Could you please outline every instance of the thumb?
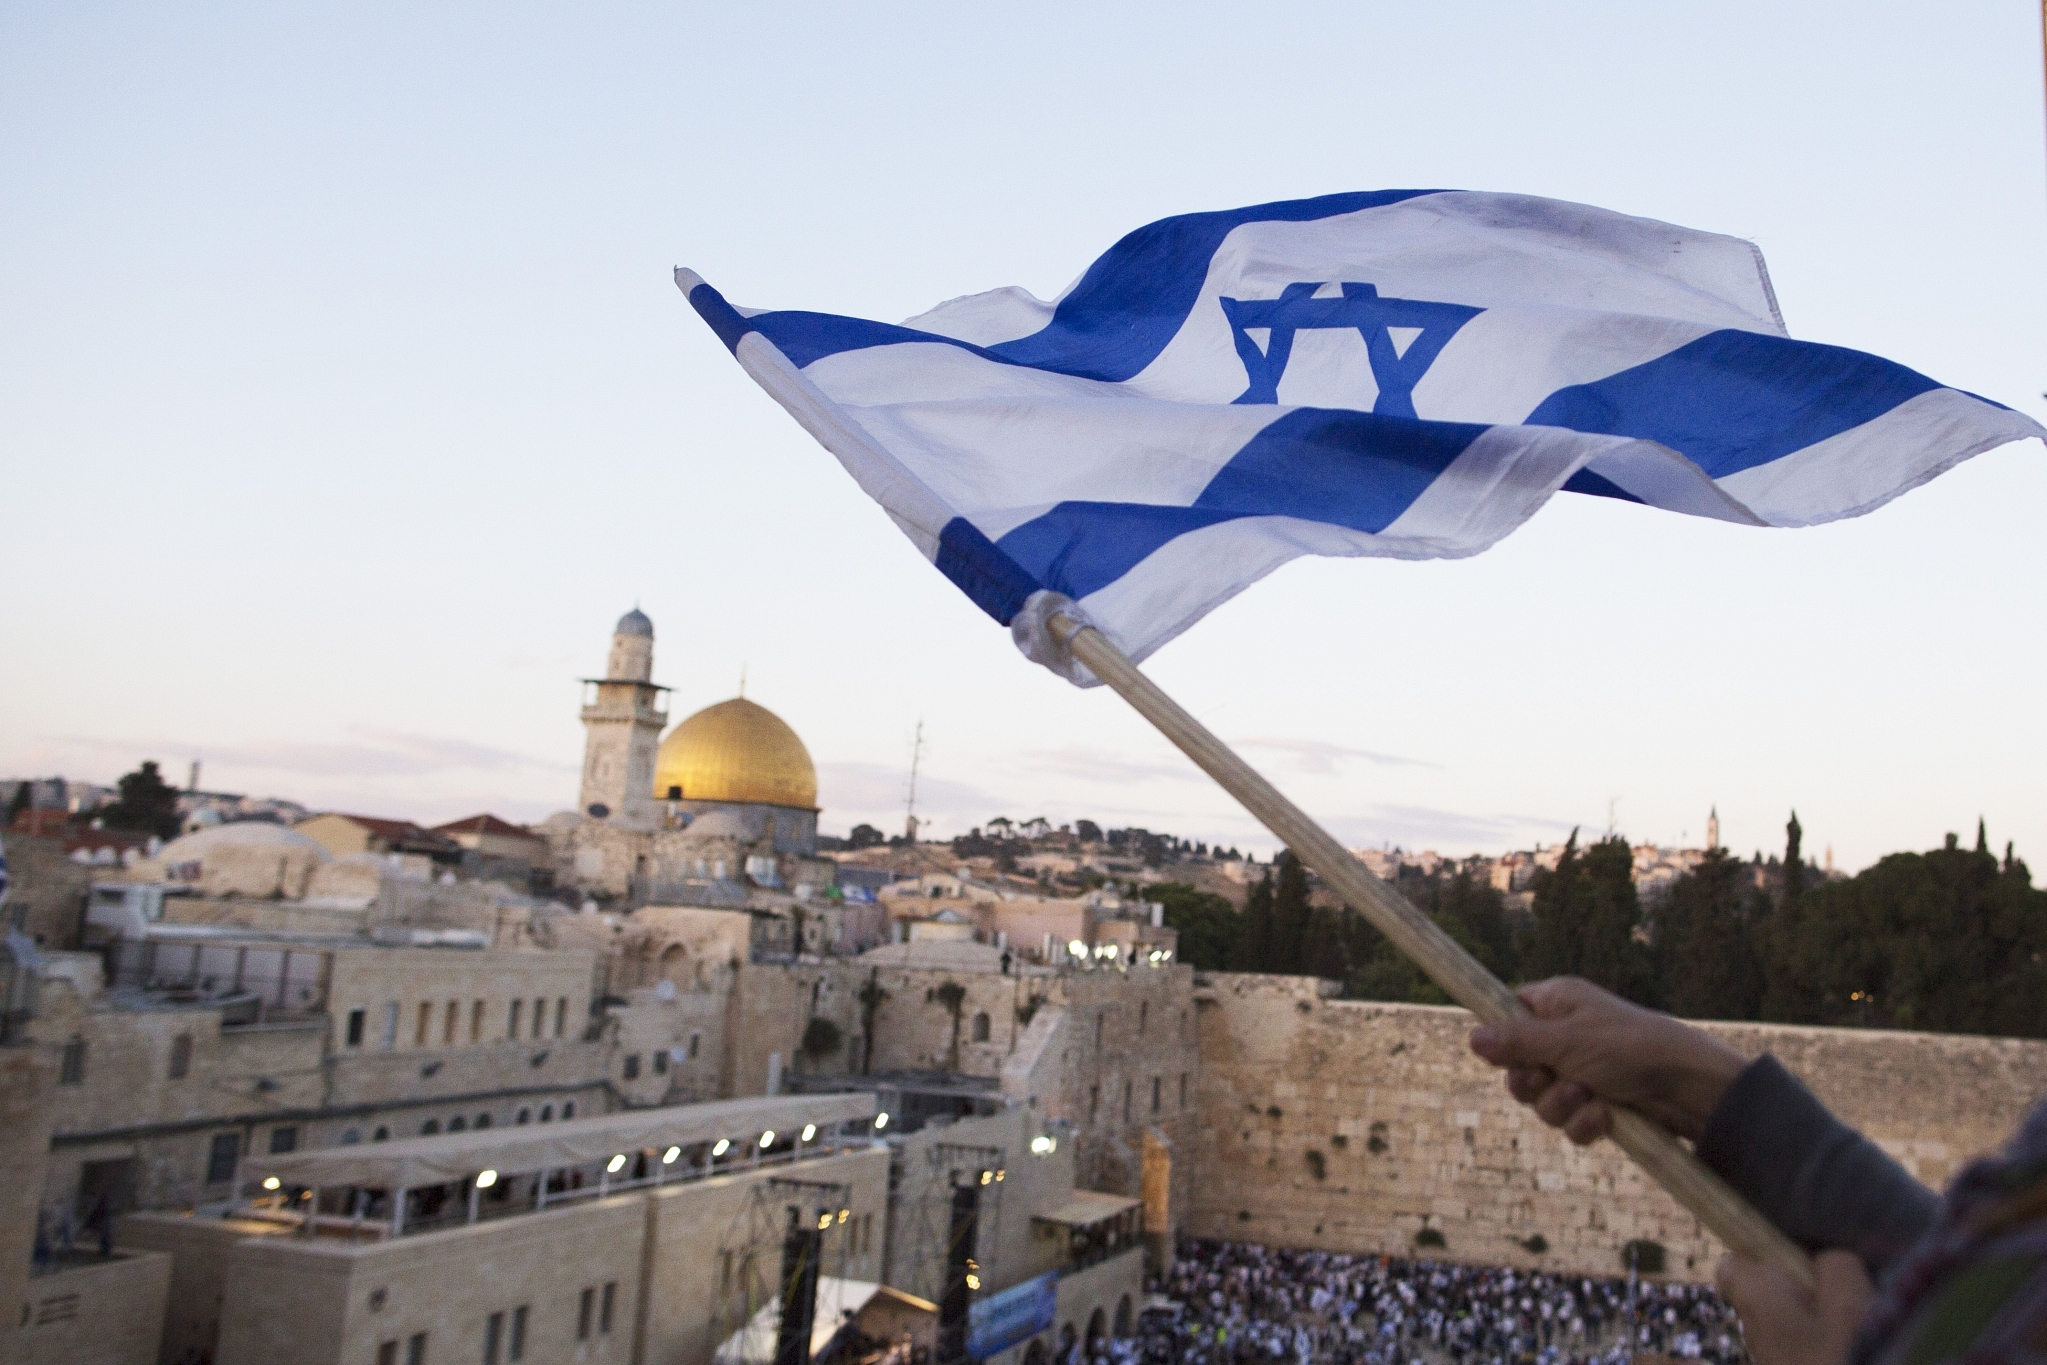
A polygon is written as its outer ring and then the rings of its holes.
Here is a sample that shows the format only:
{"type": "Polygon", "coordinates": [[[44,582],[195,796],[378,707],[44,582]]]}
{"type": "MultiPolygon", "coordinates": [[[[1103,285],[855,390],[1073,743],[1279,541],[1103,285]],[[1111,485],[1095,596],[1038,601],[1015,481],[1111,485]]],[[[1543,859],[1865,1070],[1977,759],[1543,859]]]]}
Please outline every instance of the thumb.
{"type": "Polygon", "coordinates": [[[1831,1339],[1852,1340],[1875,1292],[1859,1255],[1843,1251],[1825,1251],[1815,1257],[1816,1298],[1820,1316],[1831,1339]]]}
{"type": "Polygon", "coordinates": [[[1559,1052],[1556,1023],[1529,1016],[1481,1025],[1473,1030],[1469,1042],[1472,1052],[1496,1067],[1519,1068],[1552,1067],[1559,1052]]]}

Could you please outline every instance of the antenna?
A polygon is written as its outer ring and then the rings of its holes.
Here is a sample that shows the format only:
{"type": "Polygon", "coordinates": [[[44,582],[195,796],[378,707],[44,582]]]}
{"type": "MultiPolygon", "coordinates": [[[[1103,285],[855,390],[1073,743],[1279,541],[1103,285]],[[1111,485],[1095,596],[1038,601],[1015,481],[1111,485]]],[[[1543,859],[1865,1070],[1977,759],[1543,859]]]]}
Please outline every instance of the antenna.
{"type": "Polygon", "coordinates": [[[738,695],[740,699],[744,698],[747,676],[747,666],[743,661],[739,684],[738,695]]]}
{"type": "Polygon", "coordinates": [[[1609,840],[1614,836],[1616,827],[1616,815],[1617,807],[1620,797],[1617,796],[1610,798],[1606,836],[1609,840]]]}
{"type": "Polygon", "coordinates": [[[908,777],[906,807],[906,837],[913,847],[917,840],[918,822],[915,811],[917,777],[921,759],[922,737],[922,723],[921,716],[916,725],[913,741],[912,757],[908,777]]]}

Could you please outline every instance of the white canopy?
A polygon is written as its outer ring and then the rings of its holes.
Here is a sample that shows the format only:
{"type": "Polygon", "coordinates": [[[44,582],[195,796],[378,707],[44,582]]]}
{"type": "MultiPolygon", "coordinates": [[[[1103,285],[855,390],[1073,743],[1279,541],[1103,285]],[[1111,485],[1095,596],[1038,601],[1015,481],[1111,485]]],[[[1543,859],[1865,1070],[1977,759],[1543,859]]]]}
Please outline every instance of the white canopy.
{"type": "Polygon", "coordinates": [[[823,1130],[835,1123],[871,1119],[877,1112],[876,1096],[868,1093],[757,1097],[616,1113],[597,1117],[253,1157],[244,1162],[244,1178],[258,1180],[273,1176],[288,1184],[318,1188],[360,1187],[385,1189],[414,1188],[467,1179],[486,1169],[509,1175],[604,1161],[616,1154],[731,1139],[735,1146],[757,1141],[764,1132],[795,1136],[809,1123],[823,1130]]]}

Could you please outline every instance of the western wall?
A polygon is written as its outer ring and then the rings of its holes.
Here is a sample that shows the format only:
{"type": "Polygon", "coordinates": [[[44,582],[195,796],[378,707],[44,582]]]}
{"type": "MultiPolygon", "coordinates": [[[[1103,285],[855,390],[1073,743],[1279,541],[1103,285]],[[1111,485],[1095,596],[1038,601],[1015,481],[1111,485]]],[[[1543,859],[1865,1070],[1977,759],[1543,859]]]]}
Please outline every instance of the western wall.
{"type": "MultiPolygon", "coordinates": [[[[1595,1274],[1622,1273],[1624,1247],[1637,1239],[1661,1245],[1672,1277],[1706,1280],[1724,1249],[1608,1142],[1578,1149],[1509,1097],[1498,1072],[1471,1055],[1465,1042],[1474,1019],[1462,1009],[1335,1000],[1313,979],[1215,973],[1201,977],[1195,990],[1201,1057],[1191,1203],[1181,1206],[1180,1234],[1334,1250],[1414,1255],[1595,1274]]],[[[1771,1051],[1841,1117],[1872,1137],[1922,1181],[1938,1189],[1965,1161],[1998,1145],[2047,1086],[2047,1041],[1714,1022],[1703,1025],[1749,1056],[1771,1051]]]]}

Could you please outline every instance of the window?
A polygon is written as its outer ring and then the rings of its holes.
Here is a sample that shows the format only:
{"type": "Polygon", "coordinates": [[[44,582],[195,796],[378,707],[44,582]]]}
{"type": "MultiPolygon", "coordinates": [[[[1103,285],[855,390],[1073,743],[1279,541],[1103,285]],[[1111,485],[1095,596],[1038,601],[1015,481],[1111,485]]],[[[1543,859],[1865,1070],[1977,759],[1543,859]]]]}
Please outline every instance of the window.
{"type": "Polygon", "coordinates": [[[513,1310],[508,1356],[508,1362],[520,1362],[524,1357],[529,1311],[528,1306],[522,1305],[513,1310]]]}
{"type": "Polygon", "coordinates": [[[397,1365],[398,1342],[394,1339],[380,1343],[377,1349],[377,1365],[397,1365]]]}
{"type": "Polygon", "coordinates": [[[623,1078],[627,1080],[637,1079],[640,1073],[640,1054],[629,1054],[624,1058],[623,1067],[623,1078]]]}
{"type": "Polygon", "coordinates": [[[447,1001],[444,1014],[443,1046],[452,1046],[457,1041],[457,1028],[460,1010],[459,1001],[447,1001]]]}
{"type": "Polygon", "coordinates": [[[1179,1108],[1185,1109],[1187,1102],[1188,1074],[1184,1072],[1179,1074],[1179,1108]]]}
{"type": "Polygon", "coordinates": [[[440,1131],[440,1125],[438,1119],[428,1119],[421,1126],[421,1135],[437,1135],[440,1131]]]}
{"type": "Polygon", "coordinates": [[[537,1039],[543,1036],[544,1028],[546,1003],[544,999],[536,998],[534,1002],[532,1030],[532,1037],[537,1039]]]}
{"type": "Polygon", "coordinates": [[[1098,1117],[1099,1095],[1099,1085],[1091,1085],[1090,1090],[1089,1113],[1090,1122],[1098,1117]]]}
{"type": "Polygon", "coordinates": [[[701,1034],[697,1032],[692,1032],[688,1046],[688,1057],[693,1060],[697,1058],[700,1050],[701,1034]]]}
{"type": "Polygon", "coordinates": [[[349,1010],[346,1017],[345,1046],[358,1047],[362,1045],[366,1024],[366,1009],[362,1007],[354,1007],[349,1010]]]}
{"type": "Polygon", "coordinates": [[[484,1365],[500,1365],[501,1351],[505,1314],[500,1311],[489,1314],[486,1320],[482,1358],[484,1365]]]}
{"type": "Polygon", "coordinates": [[[515,1116],[515,1126],[521,1126],[527,1124],[531,1119],[531,1110],[527,1107],[520,1107],[515,1116]]]}
{"type": "Polygon", "coordinates": [[[61,1084],[72,1085],[82,1084],[86,1051],[86,1042],[82,1037],[74,1036],[65,1043],[62,1051],[59,1080],[61,1084]]]}
{"type": "Polygon", "coordinates": [[[519,1036],[519,1029],[524,1001],[516,999],[510,1002],[508,1018],[507,1039],[516,1040],[519,1036]]]}
{"type": "Polygon", "coordinates": [[[192,1035],[180,1033],[173,1038],[168,1074],[170,1079],[182,1079],[189,1074],[193,1045],[192,1035]]]}
{"type": "Polygon", "coordinates": [[[561,1038],[565,1035],[568,1002],[566,997],[557,999],[555,1018],[554,1037],[561,1038]]]}
{"type": "Polygon", "coordinates": [[[562,1107],[562,1117],[565,1121],[575,1118],[576,1106],[574,1101],[565,1101],[562,1107]]]}
{"type": "Polygon", "coordinates": [[[372,1142],[382,1142],[390,1139],[390,1130],[387,1125],[378,1125],[373,1132],[372,1142]]]}
{"type": "Polygon", "coordinates": [[[543,1104],[540,1110],[539,1117],[539,1121],[543,1123],[552,1122],[554,1115],[554,1107],[551,1103],[543,1104]]]}
{"type": "Polygon", "coordinates": [[[407,1342],[405,1359],[406,1365],[426,1365],[427,1333],[422,1332],[411,1335],[407,1342]]]}
{"type": "Polygon", "coordinates": [[[429,1002],[421,1002],[418,1008],[414,1046],[419,1047],[427,1046],[433,1008],[429,1002]]]}
{"type": "Polygon", "coordinates": [[[656,1049],[652,1056],[652,1068],[655,1075],[663,1075],[667,1074],[669,1059],[669,1049],[656,1049]]]}
{"type": "Polygon", "coordinates": [[[1122,1108],[1123,1112],[1123,1123],[1128,1124],[1131,1120],[1131,1111],[1133,1083],[1128,1080],[1124,1083],[1122,1108]]]}
{"type": "Polygon", "coordinates": [[[476,1115],[473,1126],[477,1130],[486,1130],[492,1127],[492,1115],[486,1111],[476,1115]]]}
{"type": "Polygon", "coordinates": [[[607,1282],[603,1285],[599,1321],[599,1334],[609,1334],[612,1328],[617,1282],[607,1282]]]}
{"type": "Polygon", "coordinates": [[[380,1041],[381,1047],[387,1050],[394,1049],[396,1045],[400,1011],[399,1003],[394,1001],[385,1003],[380,1041]]]}
{"type": "Polygon", "coordinates": [[[283,1154],[295,1151],[298,1144],[298,1130],[296,1126],[277,1126],[270,1131],[268,1149],[270,1154],[283,1154]]]}
{"type": "Polygon", "coordinates": [[[977,1012],[973,1018],[971,1028],[971,1038],[973,1042],[984,1043],[989,1041],[991,1032],[991,1025],[990,1016],[985,1012],[977,1012]]]}
{"type": "Polygon", "coordinates": [[[1148,1002],[1140,1002],[1140,1015],[1139,1032],[1141,1036],[1146,1030],[1148,1023],[1148,1002]]]}
{"type": "Polygon", "coordinates": [[[456,1133],[466,1131],[466,1120],[462,1115],[457,1115],[450,1120],[447,1127],[448,1133],[456,1133]]]}
{"type": "Polygon", "coordinates": [[[233,1180],[240,1152],[240,1136],[234,1132],[214,1135],[210,1142],[206,1178],[208,1184],[222,1184],[233,1180]]]}
{"type": "Polygon", "coordinates": [[[485,1001],[477,1000],[472,1003],[470,1027],[470,1043],[476,1043],[481,1041],[485,1012],[485,1001]]]}
{"type": "Polygon", "coordinates": [[[585,1341],[590,1338],[593,1322],[596,1292],[595,1288],[585,1287],[580,1294],[578,1313],[577,1341],[585,1341]]]}
{"type": "Polygon", "coordinates": [[[361,1141],[360,1129],[351,1127],[344,1131],[340,1140],[342,1145],[358,1145],[361,1141]]]}

